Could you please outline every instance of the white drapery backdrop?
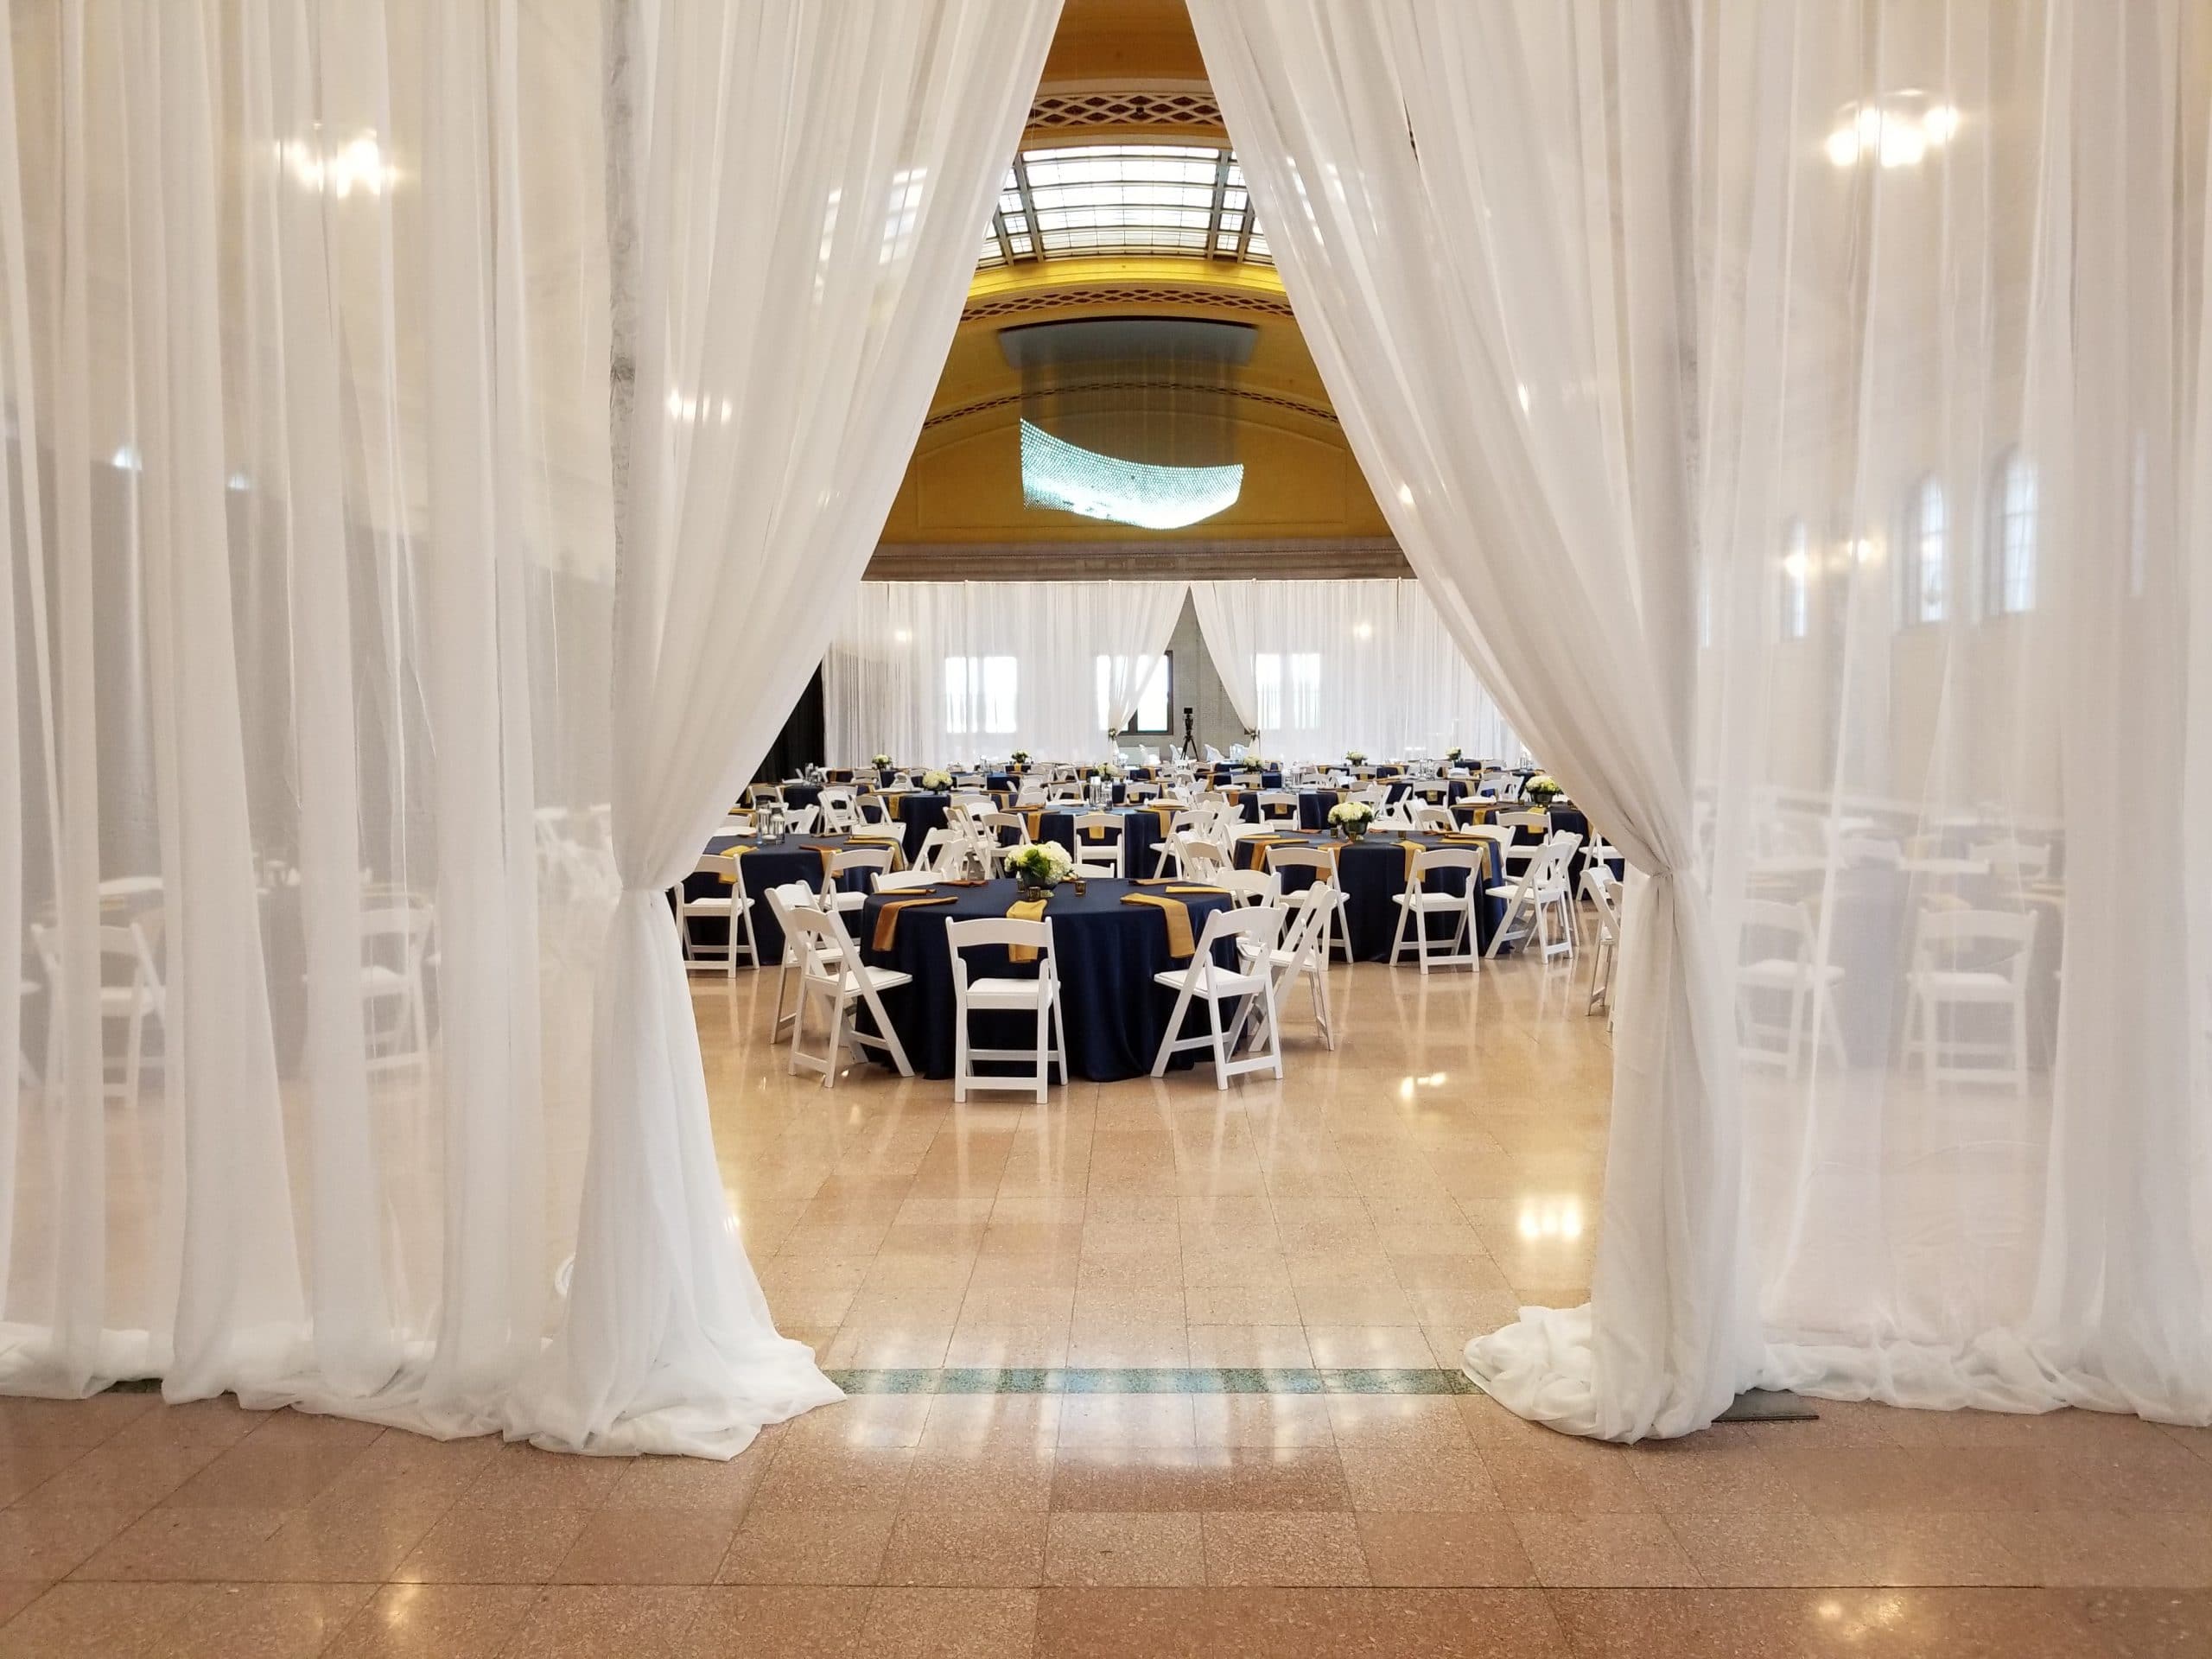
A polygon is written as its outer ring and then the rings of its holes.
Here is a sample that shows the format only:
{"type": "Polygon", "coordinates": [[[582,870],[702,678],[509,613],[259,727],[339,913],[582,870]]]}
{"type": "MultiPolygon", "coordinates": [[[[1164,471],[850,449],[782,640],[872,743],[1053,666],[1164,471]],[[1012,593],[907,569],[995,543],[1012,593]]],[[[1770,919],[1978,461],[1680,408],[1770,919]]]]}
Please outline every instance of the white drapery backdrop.
{"type": "Polygon", "coordinates": [[[1021,0],[636,7],[632,149],[639,211],[639,388],[618,607],[610,469],[609,280],[601,19],[593,7],[242,0],[226,9],[98,3],[24,12],[0,43],[0,389],[8,404],[0,797],[22,830],[0,835],[0,918],[23,944],[24,991],[1,1027],[0,1388],[67,1395],[155,1375],[172,1399],[236,1391],[449,1434],[498,1431],[584,1450],[737,1451],[760,1423],[836,1393],[770,1326],[716,1175],[692,1021],[660,895],[772,739],[876,536],[957,321],[975,239],[1026,112],[1058,8],[1021,0]]]}
{"type": "Polygon", "coordinates": [[[1233,579],[1193,581],[1191,594],[1209,654],[1239,715],[1260,733],[1255,747],[1267,759],[1334,760],[1353,747],[1374,758],[1442,758],[1455,746],[1470,760],[1518,760],[1523,749],[1417,582],[1400,579],[1319,580],[1233,579]]]}
{"type": "Polygon", "coordinates": [[[2189,831],[2212,798],[2212,544],[2200,519],[2212,434],[2202,414],[2205,23],[2187,6],[2019,8],[1997,3],[1644,7],[1192,0],[1203,50],[1304,331],[1378,498],[1438,607],[1522,729],[1637,868],[1618,988],[1614,1117],[1589,1309],[1541,1310],[1469,1347],[1470,1369],[1510,1406],[1571,1430],[1618,1438],[1687,1432],[1755,1382],[1917,1406],[2040,1410],[2070,1402],[2199,1423],[2212,1417],[2212,897],[2189,831]]]}
{"type": "Polygon", "coordinates": [[[560,10],[372,5],[327,9],[247,0],[230,10],[91,3],[15,16],[0,91],[0,315],[6,318],[8,607],[0,665],[25,741],[0,751],[0,801],[16,805],[0,916],[22,954],[22,1052],[2,1027],[0,1387],[78,1395],[123,1376],[160,1376],[171,1399],[236,1391],[454,1435],[510,1427],[510,1394],[559,1313],[553,1287],[581,1174],[584,1014],[613,882],[604,830],[611,606],[597,24],[560,10]]]}
{"type": "Polygon", "coordinates": [[[842,610],[823,666],[826,747],[832,766],[863,766],[876,753],[888,753],[901,766],[951,766],[1025,750],[1042,760],[1103,760],[1111,751],[1106,732],[1125,716],[1142,688],[1136,674],[1167,648],[1183,604],[1186,585],[1179,582],[866,582],[842,610]]]}

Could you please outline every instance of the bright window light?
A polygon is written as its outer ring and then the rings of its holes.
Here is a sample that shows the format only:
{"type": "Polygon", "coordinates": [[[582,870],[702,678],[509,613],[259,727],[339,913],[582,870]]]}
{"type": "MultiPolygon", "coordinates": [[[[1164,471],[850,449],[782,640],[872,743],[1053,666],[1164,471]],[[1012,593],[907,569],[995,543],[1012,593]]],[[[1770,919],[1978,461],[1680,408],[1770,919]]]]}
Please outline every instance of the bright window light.
{"type": "Polygon", "coordinates": [[[1178,528],[1205,519],[1225,510],[1240,498],[1244,469],[1241,463],[1211,467],[1176,467],[1121,461],[1058,439],[1026,420],[1020,423],[1020,452],[1025,503],[1030,506],[1054,508],[1092,518],[1156,530],[1178,528]]]}

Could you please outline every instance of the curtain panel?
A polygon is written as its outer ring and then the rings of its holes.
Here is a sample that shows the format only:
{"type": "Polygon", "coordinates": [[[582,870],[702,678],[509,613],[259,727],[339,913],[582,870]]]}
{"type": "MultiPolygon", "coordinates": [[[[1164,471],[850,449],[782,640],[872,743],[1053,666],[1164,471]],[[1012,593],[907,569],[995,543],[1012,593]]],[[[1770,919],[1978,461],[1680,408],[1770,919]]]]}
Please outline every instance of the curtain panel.
{"type": "Polygon", "coordinates": [[[2191,835],[2211,794],[2212,541],[2201,521],[2212,444],[2202,408],[2208,24],[2196,7],[1938,3],[1456,5],[1444,0],[1191,0],[1208,68],[1306,334],[1368,478],[1439,612],[1515,722],[1635,866],[1618,971],[1612,1126],[1595,1256],[1567,1248],[1555,1270],[1592,1296],[1470,1342],[1469,1370],[1513,1408],[1575,1432],[1624,1439],[1688,1432],[1754,1384],[1915,1406],[2043,1411],[2069,1403],[2200,1424],[2212,1418],[2212,878],[2191,835]]]}

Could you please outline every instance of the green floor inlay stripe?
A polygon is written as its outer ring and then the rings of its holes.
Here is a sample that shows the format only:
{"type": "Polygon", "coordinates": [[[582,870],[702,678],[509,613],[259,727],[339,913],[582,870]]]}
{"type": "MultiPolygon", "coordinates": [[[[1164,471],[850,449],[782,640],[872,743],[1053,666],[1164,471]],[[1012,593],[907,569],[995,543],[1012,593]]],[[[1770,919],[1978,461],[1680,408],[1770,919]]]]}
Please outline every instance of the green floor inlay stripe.
{"type": "Polygon", "coordinates": [[[1480,1391],[1462,1372],[1438,1368],[1355,1369],[1204,1367],[1167,1368],[1022,1368],[877,1369],[830,1369],[824,1374],[849,1394],[1291,1394],[1465,1395],[1480,1391]]]}

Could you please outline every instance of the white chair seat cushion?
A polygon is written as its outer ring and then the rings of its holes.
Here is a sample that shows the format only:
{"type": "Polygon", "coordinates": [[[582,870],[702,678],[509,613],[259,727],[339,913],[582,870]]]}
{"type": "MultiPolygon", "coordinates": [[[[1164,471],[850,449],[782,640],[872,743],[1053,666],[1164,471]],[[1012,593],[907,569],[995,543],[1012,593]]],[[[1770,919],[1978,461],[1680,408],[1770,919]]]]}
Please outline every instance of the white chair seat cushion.
{"type": "Polygon", "coordinates": [[[1787,958],[1769,958],[1751,963],[1738,971],[1738,982],[1763,988],[1794,988],[1800,985],[1818,982],[1834,984],[1844,978],[1843,968],[1832,964],[1818,968],[1787,958]]]}
{"type": "Polygon", "coordinates": [[[1913,986],[1920,994],[1942,1001],[1985,1002],[2011,1002],[2017,997],[2013,983],[2005,975],[1992,971],[1954,969],[1921,971],[1911,976],[1913,986]]]}
{"type": "Polygon", "coordinates": [[[968,986],[967,1001],[969,1007],[1015,1008],[1036,1008],[1043,1000],[1044,980],[986,977],[971,981],[968,986]]]}
{"type": "MultiPolygon", "coordinates": [[[[878,992],[911,983],[912,976],[893,969],[868,966],[860,971],[866,976],[866,985],[878,992]]],[[[838,988],[845,996],[859,996],[862,988],[862,980],[852,971],[842,974],[838,988]]],[[[804,976],[810,985],[825,987],[830,982],[826,976],[820,976],[809,971],[804,976]]]]}
{"type": "Polygon", "coordinates": [[[698,899],[686,899],[682,906],[686,913],[695,914],[725,915],[732,913],[734,901],[729,897],[714,896],[698,899]]]}
{"type": "Polygon", "coordinates": [[[864,907],[869,895],[861,892],[839,892],[830,896],[827,903],[827,908],[839,912],[854,912],[864,907]]]}
{"type": "Polygon", "coordinates": [[[1424,891],[1414,894],[1400,893],[1394,896],[1394,901],[1402,906],[1408,906],[1418,911],[1439,911],[1464,909],[1469,906],[1469,895],[1424,891]]]}
{"type": "MultiPolygon", "coordinates": [[[[372,963],[364,965],[360,976],[361,988],[365,992],[376,994],[397,994],[408,989],[409,982],[405,975],[388,965],[372,963]]],[[[128,1005],[130,994],[126,989],[117,992],[128,1005]]]]}
{"type": "Polygon", "coordinates": [[[1195,963],[1192,968],[1163,971],[1154,974],[1156,982],[1180,992],[1188,982],[1194,995],[1209,994],[1217,998],[1253,995],[1263,989],[1266,982],[1261,976],[1213,967],[1210,974],[1201,973],[1195,963]]]}

